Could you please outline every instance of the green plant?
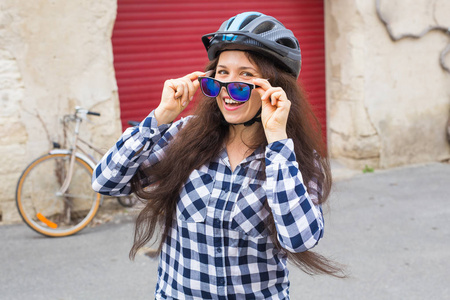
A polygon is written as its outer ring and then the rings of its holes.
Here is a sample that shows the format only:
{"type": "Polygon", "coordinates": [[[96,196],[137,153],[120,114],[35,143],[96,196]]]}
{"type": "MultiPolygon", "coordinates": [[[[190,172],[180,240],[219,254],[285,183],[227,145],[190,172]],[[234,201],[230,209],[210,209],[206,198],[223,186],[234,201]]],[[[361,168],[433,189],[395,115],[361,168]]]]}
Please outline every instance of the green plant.
{"type": "Polygon", "coordinates": [[[367,165],[364,166],[366,167],[362,170],[364,174],[365,173],[372,173],[374,172],[374,168],[372,168],[367,165]]]}

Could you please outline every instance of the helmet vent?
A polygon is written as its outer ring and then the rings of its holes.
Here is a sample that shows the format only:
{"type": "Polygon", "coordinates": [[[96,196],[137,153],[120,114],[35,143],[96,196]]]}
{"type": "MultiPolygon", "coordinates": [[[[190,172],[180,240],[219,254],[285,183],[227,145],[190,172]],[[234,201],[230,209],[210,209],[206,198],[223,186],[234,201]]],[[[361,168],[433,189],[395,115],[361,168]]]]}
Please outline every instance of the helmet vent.
{"type": "Polygon", "coordinates": [[[285,46],[286,46],[293,49],[297,49],[298,47],[296,43],[292,40],[287,38],[281,38],[276,41],[277,43],[282,45],[285,46]]]}
{"type": "Polygon", "coordinates": [[[234,21],[235,19],[235,17],[233,17],[228,23],[226,30],[228,30],[234,21]]]}
{"type": "Polygon", "coordinates": [[[257,26],[253,31],[253,33],[258,34],[259,34],[272,30],[275,26],[274,22],[266,21],[257,26]]]}
{"type": "Polygon", "coordinates": [[[252,15],[248,17],[240,24],[239,29],[240,31],[243,28],[255,19],[259,17],[259,15],[252,15]]]}

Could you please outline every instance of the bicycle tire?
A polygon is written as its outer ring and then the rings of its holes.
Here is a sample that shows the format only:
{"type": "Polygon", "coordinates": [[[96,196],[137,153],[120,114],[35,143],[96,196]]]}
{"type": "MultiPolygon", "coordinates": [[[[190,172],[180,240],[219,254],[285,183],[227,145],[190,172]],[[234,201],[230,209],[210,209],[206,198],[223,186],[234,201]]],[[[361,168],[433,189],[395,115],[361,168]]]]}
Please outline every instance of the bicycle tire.
{"type": "Polygon", "coordinates": [[[78,232],[84,228],[92,221],[98,210],[102,196],[92,190],[91,185],[92,168],[87,162],[77,156],[75,160],[72,179],[68,189],[63,195],[59,195],[59,191],[65,177],[65,173],[68,168],[71,154],[57,154],[47,154],[38,158],[28,165],[20,177],[16,189],[16,204],[20,215],[25,223],[33,230],[43,235],[51,237],[60,237],[72,235],[78,232]]]}

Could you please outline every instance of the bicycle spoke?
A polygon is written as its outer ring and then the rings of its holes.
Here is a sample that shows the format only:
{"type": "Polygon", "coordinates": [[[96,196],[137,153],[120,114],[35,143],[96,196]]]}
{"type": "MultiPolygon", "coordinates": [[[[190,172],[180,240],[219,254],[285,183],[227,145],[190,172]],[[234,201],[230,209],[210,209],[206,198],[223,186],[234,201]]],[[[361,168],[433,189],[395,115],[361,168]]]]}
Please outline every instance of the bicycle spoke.
{"type": "Polygon", "coordinates": [[[87,196],[75,194],[64,194],[59,197],[71,198],[80,199],[93,200],[93,197],[91,196],[87,196]]]}

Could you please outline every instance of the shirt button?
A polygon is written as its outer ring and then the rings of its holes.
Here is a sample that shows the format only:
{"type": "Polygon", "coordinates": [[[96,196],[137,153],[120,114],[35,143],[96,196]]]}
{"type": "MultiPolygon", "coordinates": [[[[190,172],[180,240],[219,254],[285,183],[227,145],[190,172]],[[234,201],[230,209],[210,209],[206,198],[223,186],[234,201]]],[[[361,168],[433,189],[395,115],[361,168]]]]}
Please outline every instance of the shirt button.
{"type": "Polygon", "coordinates": [[[118,173],[118,171],[116,170],[112,170],[111,174],[114,178],[118,173]]]}
{"type": "Polygon", "coordinates": [[[217,248],[217,252],[220,253],[222,252],[221,248],[217,248]]]}
{"type": "Polygon", "coordinates": [[[220,285],[224,285],[224,281],[225,283],[224,278],[219,278],[218,281],[219,286],[220,285]]]}
{"type": "Polygon", "coordinates": [[[219,227],[220,225],[220,220],[216,218],[215,220],[214,218],[214,225],[215,227],[219,227]]]}

